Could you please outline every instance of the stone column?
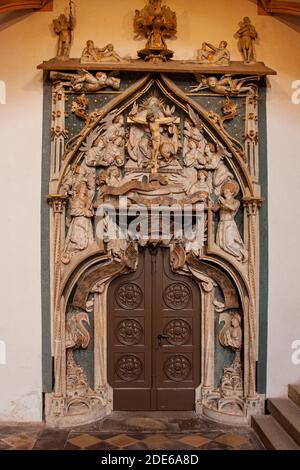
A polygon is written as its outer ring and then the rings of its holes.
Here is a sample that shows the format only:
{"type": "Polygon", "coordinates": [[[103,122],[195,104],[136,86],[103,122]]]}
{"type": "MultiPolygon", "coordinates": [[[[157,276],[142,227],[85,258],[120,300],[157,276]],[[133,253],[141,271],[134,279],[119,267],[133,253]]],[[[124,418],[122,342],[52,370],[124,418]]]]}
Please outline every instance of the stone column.
{"type": "Polygon", "coordinates": [[[263,202],[263,199],[255,197],[243,198],[243,203],[247,213],[248,221],[248,249],[249,253],[248,268],[248,277],[250,293],[248,315],[248,325],[249,341],[248,354],[249,374],[247,384],[245,382],[245,394],[247,399],[252,400],[257,398],[256,383],[256,354],[257,332],[257,298],[256,285],[258,272],[256,268],[257,264],[257,219],[258,211],[263,202]]]}
{"type": "Polygon", "coordinates": [[[65,336],[65,313],[61,308],[60,288],[61,282],[61,235],[62,233],[64,209],[68,199],[66,196],[60,195],[49,195],[48,202],[53,212],[53,295],[53,321],[54,325],[53,329],[54,343],[54,374],[55,378],[54,393],[54,398],[61,398],[65,395],[66,389],[66,379],[64,371],[66,367],[65,336]]]}

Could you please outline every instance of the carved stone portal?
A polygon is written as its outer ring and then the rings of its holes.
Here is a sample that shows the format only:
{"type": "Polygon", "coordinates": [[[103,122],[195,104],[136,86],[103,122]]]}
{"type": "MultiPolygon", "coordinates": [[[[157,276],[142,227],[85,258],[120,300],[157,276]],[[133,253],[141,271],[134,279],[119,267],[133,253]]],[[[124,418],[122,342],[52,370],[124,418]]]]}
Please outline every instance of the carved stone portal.
{"type": "MultiPolygon", "coordinates": [[[[259,82],[255,74],[240,76],[199,74],[195,77],[192,73],[183,79],[170,71],[169,75],[134,72],[118,74],[103,71],[71,73],[52,70],[52,127],[50,193],[51,220],[53,352],[55,383],[53,393],[47,395],[46,415],[49,424],[60,426],[90,422],[105,416],[114,409],[114,383],[135,384],[147,374],[142,357],[135,350],[149,333],[147,323],[131,314],[144,308],[147,296],[147,285],[142,288],[129,277],[139,269],[139,251],[159,249],[168,250],[173,281],[161,287],[160,300],[175,316],[164,323],[159,341],[166,341],[174,351],[165,359],[161,373],[177,387],[190,380],[195,362],[192,357],[182,351],[197,337],[201,345],[198,370],[199,382],[193,385],[193,410],[223,422],[246,423],[252,414],[260,412],[262,399],[257,392],[255,375],[257,342],[258,219],[261,202],[259,164],[258,110],[259,82]],[[113,325],[114,337],[124,352],[116,359],[114,381],[108,377],[107,334],[111,319],[107,308],[109,287],[118,278],[122,279],[114,295],[115,308],[127,313],[113,325]],[[187,278],[197,284],[200,305],[197,314],[201,327],[196,333],[193,324],[181,313],[189,308],[192,294],[187,278]],[[188,234],[184,229],[183,211],[191,215],[188,234]],[[153,219],[153,207],[159,208],[157,217],[153,219]],[[165,213],[170,213],[167,231],[165,213]],[[196,217],[201,208],[202,217],[196,217]]],[[[146,60],[162,60],[168,56],[165,40],[176,31],[176,17],[157,2],[150,2],[146,9],[136,13],[136,30],[148,37],[146,60]],[[147,22],[151,13],[155,27],[149,35],[147,22]],[[168,22],[168,29],[160,27],[163,19],[168,22]]],[[[96,48],[90,43],[84,57],[96,48]]],[[[111,47],[115,62],[120,60],[111,47]]]]}

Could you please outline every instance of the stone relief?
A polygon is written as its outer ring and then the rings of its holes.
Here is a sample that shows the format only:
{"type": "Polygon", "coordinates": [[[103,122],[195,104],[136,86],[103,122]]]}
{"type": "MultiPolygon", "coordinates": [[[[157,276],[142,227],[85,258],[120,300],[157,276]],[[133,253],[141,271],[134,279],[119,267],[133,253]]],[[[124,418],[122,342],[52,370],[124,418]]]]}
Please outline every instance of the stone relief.
{"type": "Polygon", "coordinates": [[[247,92],[254,93],[257,88],[255,84],[251,83],[248,84],[246,83],[256,81],[260,78],[256,76],[249,76],[241,78],[233,78],[236,76],[229,74],[224,75],[219,78],[215,76],[209,76],[201,74],[196,74],[195,76],[199,84],[199,85],[195,87],[191,87],[191,92],[197,92],[208,89],[213,93],[223,95],[236,96],[240,94],[249,93],[247,92]]]}
{"type": "Polygon", "coordinates": [[[240,189],[238,184],[234,181],[226,182],[222,187],[221,194],[218,199],[217,203],[213,208],[214,211],[219,211],[219,220],[216,239],[216,242],[219,247],[236,258],[243,263],[247,261],[248,255],[245,245],[242,239],[235,221],[235,217],[240,207],[240,202],[235,199],[240,189]]]}
{"type": "Polygon", "coordinates": [[[58,37],[57,56],[58,59],[65,60],[69,58],[70,54],[71,47],[72,41],[72,33],[74,29],[75,23],[72,8],[72,2],[70,2],[70,6],[69,19],[65,14],[61,14],[58,18],[53,20],[53,28],[55,33],[58,37]]]}
{"type": "MultiPolygon", "coordinates": [[[[203,297],[205,350],[201,391],[197,392],[199,406],[228,415],[242,416],[246,409],[245,399],[253,388],[253,380],[250,375],[244,382],[250,385],[243,387],[244,361],[254,361],[254,342],[249,345],[249,358],[242,359],[243,343],[243,318],[249,310],[253,319],[254,304],[228,305],[228,286],[224,286],[212,267],[206,272],[200,262],[207,257],[215,256],[234,266],[250,282],[254,280],[253,229],[256,215],[253,198],[246,199],[244,182],[236,170],[238,153],[224,126],[226,120],[240,118],[236,106],[228,99],[230,95],[246,94],[246,101],[251,118],[255,111],[256,96],[252,76],[243,82],[235,82],[231,91],[218,93],[225,96],[223,117],[209,112],[204,113],[188,102],[180,105],[151,84],[144,95],[125,95],[118,105],[117,100],[102,114],[101,110],[88,114],[89,101],[94,98],[84,94],[98,89],[85,89],[97,77],[83,70],[82,75],[55,73],[53,86],[57,89],[59,81],[67,90],[78,94],[72,103],[74,119],[86,121],[62,159],[64,171],[57,189],[58,196],[53,195],[51,201],[54,220],[54,245],[59,256],[55,261],[56,292],[60,292],[60,287],[76,264],[96,255],[103,257],[103,272],[88,285],[88,275],[73,288],[84,289],[87,295],[94,294],[96,338],[103,343],[95,345],[95,366],[102,369],[96,371],[95,391],[87,384],[87,371],[74,360],[74,349],[86,347],[87,335],[80,337],[77,347],[73,346],[71,330],[77,331],[88,322],[86,315],[71,311],[67,316],[65,357],[67,398],[58,389],[54,392],[52,416],[70,416],[68,400],[75,399],[75,391],[87,400],[82,410],[74,401],[72,412],[83,416],[87,411],[105,415],[111,407],[109,386],[106,381],[104,340],[106,329],[106,284],[115,276],[134,271],[137,267],[138,246],[164,246],[171,250],[172,270],[194,277],[199,283],[203,297]],[[190,204],[193,209],[198,202],[203,204],[204,243],[199,248],[199,239],[203,228],[193,223],[193,238],[186,239],[175,231],[167,239],[160,231],[156,238],[133,237],[108,212],[99,217],[96,212],[101,205],[116,203],[119,196],[125,195],[131,206],[142,203],[148,208],[153,204],[190,204]],[[230,367],[225,367],[218,390],[214,385],[214,366],[215,354],[213,312],[221,312],[220,319],[226,314],[227,327],[222,329],[221,344],[235,352],[235,358],[230,367]],[[224,301],[216,300],[216,287],[225,288],[224,301]],[[229,308],[241,308],[240,314],[232,315],[226,313],[229,308]],[[243,191],[244,211],[238,196],[243,191]],[[105,234],[99,243],[98,231],[105,234]]],[[[165,304],[178,311],[188,304],[190,296],[187,287],[174,281],[164,292],[165,304]]],[[[121,344],[138,344],[144,334],[143,327],[132,319],[117,325],[116,335],[121,344]]],[[[188,358],[183,355],[170,356],[164,368],[171,381],[188,380],[190,372],[188,358]]],[[[138,357],[133,354],[123,355],[116,373],[124,380],[135,381],[143,372],[138,357]]],[[[166,325],[165,333],[174,344],[187,344],[191,333],[190,325],[183,319],[166,325]]],[[[138,286],[125,284],[115,300],[130,308],[143,300],[143,295],[138,286]]],[[[58,323],[64,311],[57,293],[55,305],[55,317],[58,323]]],[[[57,369],[63,382],[64,347],[62,343],[57,369]]],[[[256,142],[251,128],[248,122],[246,139],[256,142]]],[[[231,300],[238,294],[230,293],[231,300]]]]}
{"type": "Polygon", "coordinates": [[[197,52],[197,61],[201,64],[208,64],[228,66],[230,65],[230,61],[231,55],[227,48],[228,44],[224,39],[217,47],[209,43],[205,42],[203,43],[201,48],[197,52]]]}
{"type": "Polygon", "coordinates": [[[174,52],[169,50],[166,43],[166,39],[175,37],[177,29],[177,20],[176,13],[171,10],[168,6],[162,4],[162,0],[148,0],[148,4],[141,10],[135,10],[134,26],[134,30],[137,36],[141,38],[145,37],[147,40],[146,47],[138,52],[138,56],[142,59],[156,63],[171,59],[174,52]]]}
{"type": "Polygon", "coordinates": [[[221,314],[219,318],[219,322],[224,322],[224,325],[219,335],[219,339],[222,346],[230,348],[234,351],[235,355],[233,363],[228,367],[224,369],[223,375],[221,381],[221,387],[220,387],[222,398],[243,398],[243,379],[242,374],[241,353],[243,338],[243,333],[241,325],[242,320],[239,313],[236,312],[231,314],[227,313],[221,314]]]}

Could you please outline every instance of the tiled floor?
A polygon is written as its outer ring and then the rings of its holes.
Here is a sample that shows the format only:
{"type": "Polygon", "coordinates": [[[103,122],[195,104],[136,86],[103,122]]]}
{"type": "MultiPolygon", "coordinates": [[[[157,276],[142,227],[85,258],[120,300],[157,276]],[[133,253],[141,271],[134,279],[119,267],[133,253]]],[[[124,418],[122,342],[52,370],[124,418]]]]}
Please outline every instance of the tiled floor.
{"type": "Polygon", "coordinates": [[[258,450],[263,449],[252,430],[247,427],[229,427],[199,418],[193,413],[114,413],[104,420],[90,425],[63,430],[48,428],[44,425],[0,425],[0,450],[122,450],[258,450]]]}

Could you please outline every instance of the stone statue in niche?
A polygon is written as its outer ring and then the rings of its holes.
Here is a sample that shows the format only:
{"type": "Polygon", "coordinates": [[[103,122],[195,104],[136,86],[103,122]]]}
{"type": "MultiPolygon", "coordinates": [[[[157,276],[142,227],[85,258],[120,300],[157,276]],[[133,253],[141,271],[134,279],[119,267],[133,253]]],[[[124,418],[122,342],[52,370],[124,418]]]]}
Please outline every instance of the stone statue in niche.
{"type": "Polygon", "coordinates": [[[97,92],[105,88],[110,87],[115,90],[119,90],[121,82],[116,76],[118,72],[112,72],[108,74],[104,72],[98,72],[94,75],[89,72],[85,70],[79,70],[77,74],[73,74],[57,72],[52,72],[51,75],[52,80],[65,80],[69,82],[68,84],[73,91],[78,92],[97,92]]]}
{"type": "MultiPolygon", "coordinates": [[[[235,351],[241,351],[243,333],[241,326],[241,318],[238,313],[234,313],[234,314],[230,316],[230,321],[225,322],[225,327],[221,330],[220,335],[220,341],[223,346],[229,347],[235,351]]],[[[224,319],[228,320],[228,314],[220,315],[220,321],[223,321],[224,319]]]]}
{"type": "Polygon", "coordinates": [[[241,23],[239,29],[236,34],[239,39],[239,48],[242,54],[245,63],[250,63],[255,61],[254,46],[254,42],[258,37],[257,32],[249,17],[245,17],[241,23]]]}
{"type": "Polygon", "coordinates": [[[172,11],[169,7],[162,5],[162,0],[148,0],[148,4],[141,10],[135,10],[134,30],[138,38],[145,37],[147,41],[145,48],[139,51],[138,54],[142,59],[154,62],[161,62],[172,58],[173,52],[168,49],[165,39],[175,37],[177,29],[177,20],[176,13],[172,11]]]}
{"type": "Polygon", "coordinates": [[[86,249],[94,242],[93,226],[91,220],[94,214],[93,205],[93,200],[95,193],[95,170],[84,164],[77,166],[73,174],[70,172],[65,179],[63,187],[66,193],[71,196],[70,207],[70,216],[71,220],[61,258],[64,264],[68,264],[73,256],[77,253],[86,249]]]}
{"type": "Polygon", "coordinates": [[[153,96],[139,106],[135,103],[128,117],[128,123],[133,125],[130,130],[128,149],[129,154],[139,167],[150,167],[151,174],[157,174],[160,167],[169,165],[176,157],[179,147],[179,131],[178,126],[180,119],[174,115],[175,111],[175,107],[171,108],[168,106],[165,107],[161,100],[153,96]]]}
{"type": "Polygon", "coordinates": [[[116,52],[113,44],[107,44],[104,48],[99,48],[95,47],[93,40],[88,40],[84,49],[82,53],[81,59],[81,63],[85,64],[90,63],[116,63],[130,60],[128,59],[122,59],[120,55],[116,52]]]}
{"type": "Polygon", "coordinates": [[[213,208],[214,212],[219,211],[220,217],[218,225],[216,240],[217,245],[226,252],[235,257],[239,262],[246,262],[248,259],[248,254],[235,221],[235,217],[240,207],[240,202],[235,198],[239,192],[239,184],[235,181],[229,181],[222,186],[222,191],[217,204],[213,208]]]}
{"type": "Polygon", "coordinates": [[[208,64],[228,66],[230,65],[230,60],[231,56],[229,50],[227,49],[228,43],[224,40],[220,42],[219,46],[215,46],[206,42],[202,43],[202,48],[197,51],[197,62],[201,64],[208,64]]]}
{"type": "Polygon", "coordinates": [[[199,84],[199,85],[195,87],[191,87],[191,92],[196,92],[207,89],[214,93],[222,95],[238,96],[239,94],[251,92],[255,93],[256,85],[253,84],[245,85],[248,82],[254,81],[260,78],[256,76],[250,76],[242,78],[234,78],[234,75],[229,74],[223,75],[220,79],[215,76],[208,76],[201,74],[195,74],[195,76],[199,84]]]}
{"type": "Polygon", "coordinates": [[[235,354],[233,362],[230,366],[224,369],[221,381],[220,391],[223,398],[235,397],[236,398],[243,398],[242,368],[241,363],[241,353],[243,338],[243,333],[241,325],[242,322],[240,313],[235,312],[231,314],[224,313],[219,316],[219,323],[224,322],[224,325],[219,335],[219,339],[222,346],[227,347],[233,350],[235,354]]]}
{"type": "Polygon", "coordinates": [[[72,33],[74,29],[75,23],[72,8],[73,1],[69,1],[70,6],[69,19],[65,14],[61,14],[58,18],[53,20],[53,26],[54,32],[58,35],[58,39],[57,58],[63,60],[69,59],[72,40],[72,33]]]}
{"type": "Polygon", "coordinates": [[[226,149],[219,144],[216,149],[216,145],[210,142],[205,145],[204,153],[205,163],[199,165],[199,167],[208,170],[214,170],[213,180],[213,184],[216,195],[219,195],[221,190],[222,185],[227,181],[234,178],[228,169],[223,160],[225,156],[231,158],[231,156],[226,150],[226,149]]]}
{"type": "Polygon", "coordinates": [[[74,356],[74,351],[78,349],[86,349],[90,342],[90,334],[84,323],[90,325],[89,315],[85,312],[76,312],[76,311],[69,314],[66,321],[66,339],[65,337],[67,353],[67,392],[69,396],[85,396],[89,388],[86,373],[83,368],[76,363],[74,356]]]}
{"type": "Polygon", "coordinates": [[[85,143],[80,150],[86,154],[86,161],[89,166],[96,167],[100,166],[107,167],[111,165],[115,165],[119,167],[123,166],[125,161],[125,144],[126,146],[124,123],[124,117],[121,115],[117,115],[114,111],[105,117],[100,123],[101,129],[98,128],[88,136],[85,143]]]}

